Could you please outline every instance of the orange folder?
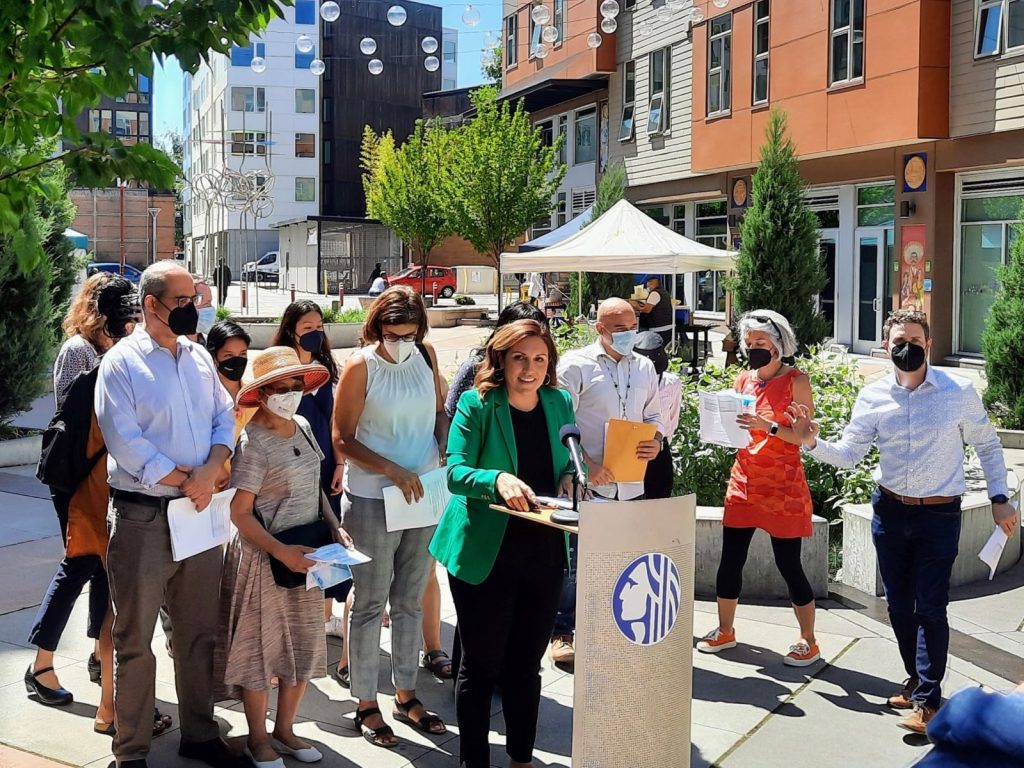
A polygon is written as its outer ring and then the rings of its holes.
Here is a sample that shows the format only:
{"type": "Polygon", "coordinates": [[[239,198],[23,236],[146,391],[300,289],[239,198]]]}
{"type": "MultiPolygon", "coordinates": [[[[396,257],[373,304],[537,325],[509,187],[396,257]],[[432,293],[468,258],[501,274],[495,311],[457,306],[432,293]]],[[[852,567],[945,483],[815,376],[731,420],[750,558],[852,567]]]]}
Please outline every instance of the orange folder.
{"type": "Polygon", "coordinates": [[[611,418],[606,424],[605,443],[603,463],[613,474],[617,483],[643,482],[648,461],[637,458],[636,454],[639,443],[655,439],[657,430],[656,425],[611,418]]]}

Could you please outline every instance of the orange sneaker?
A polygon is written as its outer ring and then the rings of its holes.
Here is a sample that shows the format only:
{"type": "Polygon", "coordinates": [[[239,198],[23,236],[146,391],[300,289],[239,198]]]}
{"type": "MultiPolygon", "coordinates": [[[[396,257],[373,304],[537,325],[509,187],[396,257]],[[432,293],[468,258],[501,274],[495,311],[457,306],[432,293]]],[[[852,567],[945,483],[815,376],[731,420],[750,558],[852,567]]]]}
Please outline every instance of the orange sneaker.
{"type": "Polygon", "coordinates": [[[735,630],[730,633],[725,633],[721,629],[716,628],[699,641],[696,646],[698,651],[705,653],[715,653],[736,647],[737,643],[736,641],[735,630]]]}
{"type": "Polygon", "coordinates": [[[817,644],[809,644],[803,640],[791,646],[788,654],[784,657],[783,661],[785,665],[796,667],[804,667],[812,665],[820,659],[820,651],[817,644]]]}

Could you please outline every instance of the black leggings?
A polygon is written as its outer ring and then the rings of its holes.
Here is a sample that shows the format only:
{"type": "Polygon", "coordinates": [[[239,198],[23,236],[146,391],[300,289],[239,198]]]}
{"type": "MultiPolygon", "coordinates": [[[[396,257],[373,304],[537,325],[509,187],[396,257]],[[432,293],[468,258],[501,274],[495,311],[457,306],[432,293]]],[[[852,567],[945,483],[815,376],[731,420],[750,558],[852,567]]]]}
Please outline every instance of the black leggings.
{"type": "MultiPolygon", "coordinates": [[[[722,554],[718,571],[716,589],[717,597],[725,599],[739,599],[742,587],[742,574],[755,528],[737,528],[723,526],[722,554]]],[[[801,538],[779,538],[772,536],[771,541],[776,565],[787,585],[792,603],[799,607],[811,603],[814,598],[812,589],[804,573],[801,562],[801,538]]]]}

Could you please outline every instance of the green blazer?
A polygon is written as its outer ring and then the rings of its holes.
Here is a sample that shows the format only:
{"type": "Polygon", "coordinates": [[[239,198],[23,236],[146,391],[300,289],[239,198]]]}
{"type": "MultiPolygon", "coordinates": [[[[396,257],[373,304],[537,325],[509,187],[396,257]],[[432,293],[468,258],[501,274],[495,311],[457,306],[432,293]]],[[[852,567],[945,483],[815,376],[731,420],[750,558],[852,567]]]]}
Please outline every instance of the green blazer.
{"type": "MultiPolygon", "coordinates": [[[[473,585],[482,583],[491,572],[504,536],[509,515],[489,508],[489,504],[502,501],[496,490],[496,479],[503,472],[518,474],[518,460],[507,391],[503,387],[490,390],[484,400],[474,388],[462,394],[450,428],[448,446],[448,486],[454,495],[440,522],[430,545],[430,553],[454,576],[473,585]]],[[[563,425],[576,423],[569,393],[545,385],[539,389],[540,402],[545,410],[555,481],[572,470],[568,451],[559,440],[559,431],[563,425]]],[[[568,554],[568,534],[566,534],[567,558],[568,554]]]]}

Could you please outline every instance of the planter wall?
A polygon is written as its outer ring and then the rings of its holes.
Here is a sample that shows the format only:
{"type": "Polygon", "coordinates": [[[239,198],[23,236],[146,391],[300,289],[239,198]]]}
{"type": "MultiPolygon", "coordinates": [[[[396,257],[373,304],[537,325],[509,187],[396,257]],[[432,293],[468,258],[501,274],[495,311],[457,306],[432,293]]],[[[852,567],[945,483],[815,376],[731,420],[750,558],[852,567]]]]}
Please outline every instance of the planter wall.
{"type": "Polygon", "coordinates": [[[40,455],[42,438],[40,434],[15,439],[0,441],[0,467],[17,466],[37,463],[40,455]]]}
{"type": "MultiPolygon", "coordinates": [[[[351,348],[357,346],[363,327],[363,323],[328,323],[323,326],[332,349],[351,348]]],[[[272,340],[278,329],[278,323],[256,323],[238,322],[239,326],[243,328],[251,337],[251,349],[262,350],[271,346],[272,340]]]]}
{"type": "Polygon", "coordinates": [[[1024,449],[1024,430],[997,429],[997,434],[999,435],[1002,446],[1007,449],[1024,449]]]}

